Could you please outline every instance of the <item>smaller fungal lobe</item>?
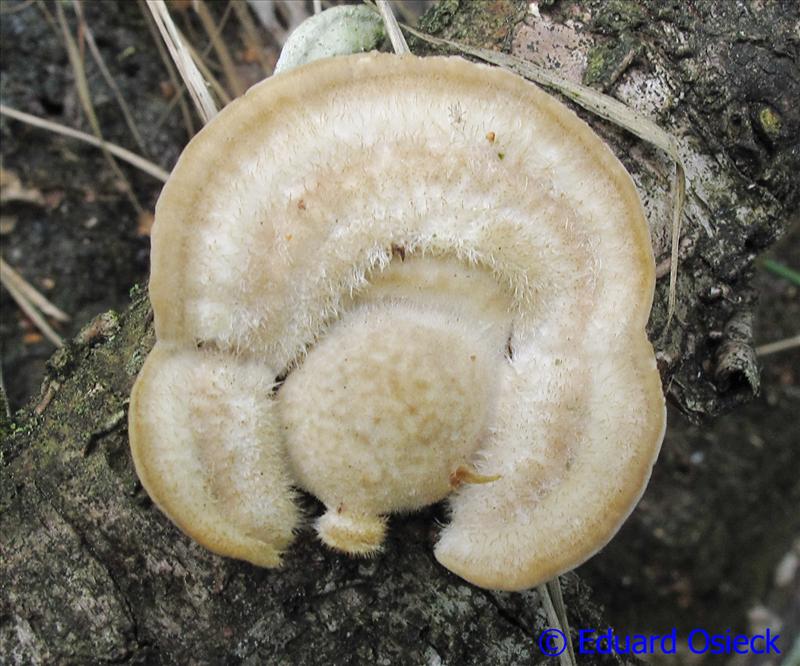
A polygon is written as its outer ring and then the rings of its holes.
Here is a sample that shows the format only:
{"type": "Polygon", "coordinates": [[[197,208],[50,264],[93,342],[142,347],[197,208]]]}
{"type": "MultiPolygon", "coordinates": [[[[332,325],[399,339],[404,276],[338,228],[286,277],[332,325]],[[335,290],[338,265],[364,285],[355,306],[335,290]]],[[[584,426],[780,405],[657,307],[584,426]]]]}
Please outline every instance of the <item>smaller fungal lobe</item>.
{"type": "Polygon", "coordinates": [[[152,235],[151,296],[157,340],[133,388],[129,418],[132,454],[138,475],[154,502],[181,530],[215,553],[277,568],[297,531],[310,521],[326,546],[358,557],[380,552],[387,535],[387,516],[446,501],[450,520],[441,530],[433,553],[441,564],[477,586],[511,591],[532,587],[578,565],[608,542],[643,494],[666,427],[664,400],[651,344],[645,333],[656,278],[648,229],[633,182],[618,160],[586,124],[553,98],[514,74],[456,59],[372,54],[324,59],[270,78],[224,109],[189,143],[159,198],[152,235]],[[313,494],[326,507],[318,518],[301,516],[296,500],[300,490],[313,494]],[[496,140],[513,135],[498,161],[496,140]]]}

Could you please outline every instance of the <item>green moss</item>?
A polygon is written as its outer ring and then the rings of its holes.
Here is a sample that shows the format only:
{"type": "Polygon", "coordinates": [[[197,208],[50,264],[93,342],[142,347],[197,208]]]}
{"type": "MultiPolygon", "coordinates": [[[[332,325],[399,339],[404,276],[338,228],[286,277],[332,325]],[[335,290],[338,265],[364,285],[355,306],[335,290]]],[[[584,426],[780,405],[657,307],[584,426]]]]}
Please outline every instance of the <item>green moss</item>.
{"type": "Polygon", "coordinates": [[[132,377],[138,374],[142,367],[147,354],[140,349],[135,349],[125,365],[125,370],[128,375],[132,377]]]}
{"type": "MultiPolygon", "coordinates": [[[[489,3],[485,0],[443,0],[420,19],[420,27],[422,31],[485,48],[501,49],[506,45],[514,26],[523,19],[527,11],[527,3],[523,0],[493,0],[489,3]]],[[[420,52],[425,52],[425,46],[420,52]]]]}
{"type": "Polygon", "coordinates": [[[781,118],[774,109],[769,106],[763,106],[758,113],[758,120],[761,129],[768,138],[774,141],[779,137],[782,126],[781,118]]]}
{"type": "Polygon", "coordinates": [[[640,4],[627,0],[611,0],[603,3],[595,15],[592,22],[592,30],[608,34],[617,34],[631,31],[643,24],[647,18],[645,12],[640,4]]]}
{"type": "Polygon", "coordinates": [[[138,283],[135,283],[129,291],[129,297],[132,301],[136,301],[144,295],[146,291],[145,287],[138,283]]]}
{"type": "Polygon", "coordinates": [[[583,83],[588,86],[596,87],[602,90],[608,89],[622,73],[633,58],[640,47],[638,43],[629,37],[623,36],[608,44],[600,44],[591,48],[587,55],[587,67],[583,76],[583,83]]]}
{"type": "Polygon", "coordinates": [[[54,353],[47,362],[48,369],[54,377],[65,374],[72,365],[74,360],[72,351],[68,345],[57,350],[54,353]]]}
{"type": "Polygon", "coordinates": [[[603,45],[593,47],[588,53],[587,58],[587,66],[583,76],[583,83],[586,85],[592,85],[597,83],[602,80],[603,75],[607,68],[607,63],[606,59],[608,54],[607,50],[603,45]]]}
{"type": "Polygon", "coordinates": [[[460,5],[460,0],[442,0],[433,7],[433,8],[420,18],[419,27],[421,31],[431,34],[437,34],[441,32],[450,24],[460,5]]]}

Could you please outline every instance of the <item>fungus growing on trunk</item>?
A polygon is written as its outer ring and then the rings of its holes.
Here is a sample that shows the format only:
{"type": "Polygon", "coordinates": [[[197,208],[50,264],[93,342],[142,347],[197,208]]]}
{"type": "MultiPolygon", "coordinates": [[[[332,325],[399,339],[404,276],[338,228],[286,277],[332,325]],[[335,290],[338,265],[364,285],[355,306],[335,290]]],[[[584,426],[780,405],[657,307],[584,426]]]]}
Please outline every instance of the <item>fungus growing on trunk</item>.
{"type": "Polygon", "coordinates": [[[138,474],[155,503],[185,532],[216,553],[275,567],[301,521],[293,496],[297,487],[316,495],[327,509],[315,526],[328,546],[359,555],[378,551],[385,536],[385,515],[448,499],[451,517],[434,550],[439,562],[460,576],[482,587],[514,590],[532,587],[586,560],[612,537],[644,491],[663,436],[666,412],[654,355],[645,333],[654,287],[654,261],[640,201],[627,171],[591,129],[562,104],[518,76],[460,59],[368,54],[321,60],[267,80],[223,110],[185,149],[158,202],[153,235],[151,294],[158,340],[134,387],[130,412],[131,445],[138,474]]]}

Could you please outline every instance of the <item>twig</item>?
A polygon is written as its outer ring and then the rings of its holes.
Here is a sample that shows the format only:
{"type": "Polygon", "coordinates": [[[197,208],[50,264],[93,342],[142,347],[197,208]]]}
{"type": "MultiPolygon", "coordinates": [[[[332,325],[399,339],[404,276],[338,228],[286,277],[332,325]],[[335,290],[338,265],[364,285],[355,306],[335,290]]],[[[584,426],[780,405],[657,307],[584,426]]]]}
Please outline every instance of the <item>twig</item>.
{"type": "Polygon", "coordinates": [[[313,7],[313,11],[315,15],[321,13],[322,11],[322,5],[321,0],[313,0],[312,7],[313,7]]]}
{"type": "Polygon", "coordinates": [[[59,381],[51,379],[47,383],[47,387],[44,391],[40,401],[33,410],[37,416],[41,416],[46,410],[55,395],[62,385],[59,381]]]}
{"type": "Polygon", "coordinates": [[[7,290],[17,304],[24,313],[34,324],[55,346],[59,348],[63,346],[63,340],[48,323],[32,302],[25,295],[10,278],[7,271],[8,267],[3,260],[0,266],[0,282],[7,290]]]}
{"type": "Polygon", "coordinates": [[[784,351],[798,347],[800,347],[800,335],[795,335],[795,336],[765,344],[755,348],[756,356],[765,356],[784,351]]]}
{"type": "Polygon", "coordinates": [[[75,78],[75,82],[80,101],[94,134],[100,142],[100,147],[111,169],[124,185],[126,195],[138,216],[145,210],[138,200],[129,181],[106,146],[94,108],[82,59],[75,41],[69,29],[61,3],[56,3],[56,14],[65,42],[68,55],[75,78]]]}
{"type": "Polygon", "coordinates": [[[125,121],[139,148],[144,155],[148,153],[141,135],[130,110],[119,88],[107,67],[84,15],[82,1],[73,0],[73,8],[80,22],[80,25],[93,58],[107,84],[111,90],[121,110],[125,121]]]}
{"type": "Polygon", "coordinates": [[[212,45],[220,60],[220,63],[228,83],[235,96],[239,96],[245,92],[246,87],[238,73],[229,51],[224,41],[221,37],[222,22],[219,26],[215,25],[214,20],[207,6],[203,0],[195,0],[193,6],[200,19],[212,45]]]}
{"type": "Polygon", "coordinates": [[[6,115],[17,120],[42,129],[75,139],[99,148],[105,148],[109,152],[120,159],[125,161],[151,176],[163,182],[167,180],[169,173],[157,165],[116,144],[100,140],[94,136],[83,132],[0,104],[0,114],[6,115]]]}
{"type": "Polygon", "coordinates": [[[163,0],[147,0],[147,5],[150,10],[161,35],[177,68],[188,88],[189,92],[204,123],[208,122],[219,112],[208,90],[207,85],[185,41],[180,34],[171,17],[163,0]]]}

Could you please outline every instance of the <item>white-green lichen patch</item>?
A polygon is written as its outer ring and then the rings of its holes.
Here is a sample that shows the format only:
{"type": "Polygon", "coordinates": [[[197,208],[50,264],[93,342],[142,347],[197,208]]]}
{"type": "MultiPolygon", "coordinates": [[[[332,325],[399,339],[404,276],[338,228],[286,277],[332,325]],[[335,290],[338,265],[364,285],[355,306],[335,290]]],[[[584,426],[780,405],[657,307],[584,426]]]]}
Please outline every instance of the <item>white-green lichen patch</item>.
{"type": "Polygon", "coordinates": [[[375,49],[384,38],[383,24],[380,16],[364,5],[333,7],[307,19],[292,33],[283,48],[275,69],[276,74],[322,58],[359,53],[375,49]]]}

